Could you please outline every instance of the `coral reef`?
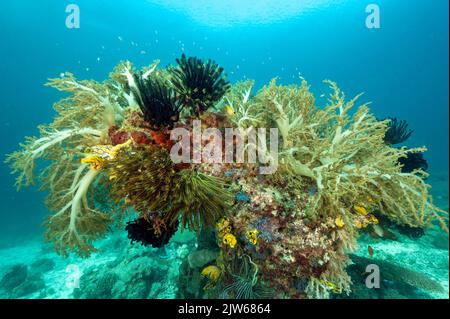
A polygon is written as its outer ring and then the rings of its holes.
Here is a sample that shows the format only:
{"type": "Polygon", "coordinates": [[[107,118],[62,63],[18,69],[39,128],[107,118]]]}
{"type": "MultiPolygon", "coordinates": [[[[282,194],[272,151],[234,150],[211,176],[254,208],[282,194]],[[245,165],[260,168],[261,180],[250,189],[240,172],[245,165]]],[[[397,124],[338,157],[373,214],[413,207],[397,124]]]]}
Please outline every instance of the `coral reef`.
{"type": "MultiPolygon", "coordinates": [[[[326,106],[318,106],[306,80],[299,85],[279,85],[275,79],[252,95],[253,82],[247,81],[231,86],[216,63],[182,55],[175,67],[157,69],[158,61],[140,71],[135,70],[130,62],[122,62],[105,82],[79,81],[70,73],[48,84],[71,95],[54,105],[58,115],[51,124],[40,127],[40,137],[28,138],[20,150],[8,156],[7,161],[17,175],[17,188],[33,184],[36,159],[44,159],[47,165],[38,176],[42,189],[49,191],[46,203],[54,214],[46,219],[46,238],[60,255],[67,256],[73,252],[84,258],[96,250],[93,243],[114,228],[123,228],[131,241],[163,249],[171,245],[171,238],[177,230],[192,230],[198,234],[198,248],[189,252],[181,264],[176,295],[185,298],[327,298],[351,293],[352,281],[347,269],[351,263],[349,255],[357,250],[357,238],[364,233],[379,239],[395,238],[388,225],[396,225],[420,234],[436,222],[448,233],[448,213],[434,205],[427,182],[426,163],[420,155],[426,148],[393,147],[409,138],[411,132],[404,121],[375,119],[367,104],[356,106],[359,95],[349,100],[334,82],[326,81],[331,91],[326,106]],[[173,140],[171,134],[173,128],[184,130],[187,144],[199,139],[188,129],[201,120],[201,129],[208,128],[221,135],[228,128],[241,133],[246,141],[245,151],[258,147],[258,155],[276,164],[277,168],[273,174],[261,174],[263,163],[223,161],[225,145],[221,139],[216,163],[199,156],[200,160],[179,163],[172,160],[173,147],[180,140],[173,140]],[[265,146],[270,139],[266,134],[252,140],[254,132],[273,127],[279,132],[279,146],[273,154],[265,146]]],[[[96,268],[85,273],[77,297],[95,298],[99,296],[145,298],[159,295],[161,274],[169,271],[165,263],[146,268],[141,265],[156,263],[146,254],[134,259],[121,258],[101,276],[95,276],[96,268]]],[[[192,156],[211,142],[204,134],[188,154],[192,156]]],[[[237,146],[237,139],[233,139],[232,146],[237,146]]]]}

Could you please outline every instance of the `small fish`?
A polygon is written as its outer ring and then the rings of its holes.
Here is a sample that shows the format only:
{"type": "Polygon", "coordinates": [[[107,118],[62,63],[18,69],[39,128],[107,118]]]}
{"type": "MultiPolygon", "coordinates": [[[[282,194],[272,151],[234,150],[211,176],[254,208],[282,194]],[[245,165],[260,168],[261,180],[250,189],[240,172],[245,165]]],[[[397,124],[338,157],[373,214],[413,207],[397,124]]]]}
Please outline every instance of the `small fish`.
{"type": "Polygon", "coordinates": [[[384,237],[384,232],[383,230],[379,225],[375,224],[373,225],[373,229],[376,235],[378,235],[380,237],[384,237]]]}
{"type": "Polygon", "coordinates": [[[338,286],[334,283],[330,281],[324,280],[322,280],[322,283],[326,285],[333,293],[340,293],[340,290],[338,286]]]}
{"type": "Polygon", "coordinates": [[[379,222],[376,216],[372,215],[370,215],[369,220],[370,223],[377,225],[379,222]]]}
{"type": "Polygon", "coordinates": [[[354,207],[353,207],[356,213],[360,214],[358,215],[366,216],[368,214],[367,210],[363,207],[358,205],[354,205],[354,207]]]}
{"type": "Polygon", "coordinates": [[[345,224],[342,218],[342,216],[338,216],[335,220],[336,227],[337,225],[340,228],[344,227],[345,224]]]}
{"type": "Polygon", "coordinates": [[[373,248],[369,245],[368,246],[368,252],[371,257],[373,257],[374,252],[373,248]]]}
{"type": "Polygon", "coordinates": [[[360,220],[356,220],[354,224],[356,228],[361,229],[363,228],[363,224],[360,220]]]}
{"type": "Polygon", "coordinates": [[[383,232],[384,238],[391,239],[389,240],[397,241],[398,239],[396,235],[392,232],[388,230],[384,229],[383,232]]]}
{"type": "Polygon", "coordinates": [[[230,170],[230,171],[225,172],[225,174],[223,174],[227,177],[232,177],[234,175],[233,171],[230,170]]]}
{"type": "Polygon", "coordinates": [[[225,108],[227,114],[232,116],[233,115],[235,114],[235,110],[234,109],[231,105],[227,105],[225,108]]]}

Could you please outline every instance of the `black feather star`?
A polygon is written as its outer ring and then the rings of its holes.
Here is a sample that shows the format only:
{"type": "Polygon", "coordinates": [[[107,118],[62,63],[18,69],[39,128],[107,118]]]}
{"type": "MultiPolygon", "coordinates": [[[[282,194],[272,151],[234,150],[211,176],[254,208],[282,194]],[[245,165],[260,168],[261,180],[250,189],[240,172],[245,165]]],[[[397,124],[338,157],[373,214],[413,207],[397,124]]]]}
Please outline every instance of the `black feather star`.
{"type": "Polygon", "coordinates": [[[412,152],[408,152],[406,157],[402,157],[398,159],[399,162],[402,166],[401,171],[404,173],[410,173],[417,169],[421,169],[425,172],[428,168],[428,164],[422,153],[412,152]]]}
{"type": "Polygon", "coordinates": [[[155,248],[161,248],[167,244],[178,229],[179,222],[177,221],[171,224],[166,226],[163,230],[156,231],[154,226],[151,222],[144,218],[139,218],[135,220],[127,223],[126,230],[128,233],[128,237],[131,241],[131,243],[138,242],[145,246],[150,245],[155,248]]]}
{"type": "Polygon", "coordinates": [[[413,132],[412,130],[408,128],[408,123],[404,120],[398,121],[397,118],[387,118],[390,120],[388,126],[388,128],[385,134],[384,140],[386,144],[393,145],[401,143],[405,141],[410,137],[413,132]]]}
{"type": "Polygon", "coordinates": [[[171,126],[178,121],[183,105],[176,96],[176,93],[170,85],[161,79],[151,78],[153,77],[144,78],[140,75],[134,75],[137,88],[132,90],[143,113],[145,121],[157,128],[171,126]]]}
{"type": "Polygon", "coordinates": [[[187,57],[183,54],[181,58],[176,60],[178,64],[177,67],[171,69],[171,81],[174,87],[184,104],[192,109],[197,116],[211,107],[228,91],[230,85],[223,73],[223,68],[211,60],[204,61],[196,57],[187,57]]]}

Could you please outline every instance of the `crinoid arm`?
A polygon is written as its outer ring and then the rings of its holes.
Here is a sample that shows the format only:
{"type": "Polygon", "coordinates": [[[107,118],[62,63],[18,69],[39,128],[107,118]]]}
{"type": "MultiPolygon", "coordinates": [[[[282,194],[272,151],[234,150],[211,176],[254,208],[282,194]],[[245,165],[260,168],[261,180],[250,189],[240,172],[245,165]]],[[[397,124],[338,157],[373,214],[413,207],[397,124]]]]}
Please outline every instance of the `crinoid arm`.
{"type": "Polygon", "coordinates": [[[408,123],[404,120],[399,120],[396,118],[388,118],[388,127],[384,137],[384,141],[388,144],[392,145],[399,144],[404,142],[412,135],[413,131],[408,128],[408,123]]]}
{"type": "Polygon", "coordinates": [[[212,227],[225,213],[231,203],[232,197],[231,193],[227,190],[226,185],[220,178],[193,171],[186,170],[179,173],[178,183],[176,186],[176,191],[177,197],[173,199],[173,203],[167,215],[167,219],[172,223],[181,217],[182,227],[198,231],[202,227],[212,227]]]}

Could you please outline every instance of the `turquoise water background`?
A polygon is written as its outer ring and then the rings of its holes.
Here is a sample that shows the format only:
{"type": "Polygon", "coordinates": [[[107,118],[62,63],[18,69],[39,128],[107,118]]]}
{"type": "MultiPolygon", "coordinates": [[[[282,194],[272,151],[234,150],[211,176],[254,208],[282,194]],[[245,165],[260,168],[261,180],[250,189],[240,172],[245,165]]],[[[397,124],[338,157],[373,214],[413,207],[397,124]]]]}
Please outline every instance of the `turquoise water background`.
{"type": "MultiPolygon", "coordinates": [[[[171,63],[182,53],[213,59],[223,66],[232,82],[245,78],[255,79],[258,88],[277,75],[282,83],[299,83],[301,76],[308,80],[317,96],[324,92],[323,79],[333,79],[350,96],[365,91],[362,101],[372,101],[372,111],[380,117],[392,116],[407,120],[414,131],[408,145],[429,146],[428,158],[431,173],[438,172],[448,176],[449,154],[449,129],[448,124],[449,90],[448,0],[383,0],[299,1],[287,0],[239,1],[199,0],[194,2],[177,0],[132,1],[80,0],[16,0],[0,2],[0,68],[2,76],[0,90],[0,153],[5,154],[15,150],[25,135],[37,134],[37,125],[51,121],[53,114],[51,104],[62,97],[57,91],[43,86],[47,78],[69,71],[81,79],[104,80],[115,65],[121,60],[130,60],[138,66],[147,65],[156,58],[164,65],[171,63]],[[381,9],[381,29],[369,29],[365,27],[366,5],[376,3],[381,9]],[[81,29],[68,29],[65,25],[67,14],[64,9],[70,2],[80,6],[81,29]]],[[[12,246],[23,240],[41,235],[41,221],[48,213],[43,203],[44,195],[32,189],[16,193],[13,184],[14,180],[6,166],[0,164],[0,247],[12,246]]],[[[319,99],[318,103],[323,105],[325,101],[319,99]]]]}

